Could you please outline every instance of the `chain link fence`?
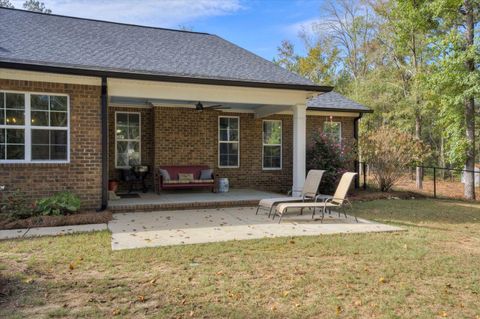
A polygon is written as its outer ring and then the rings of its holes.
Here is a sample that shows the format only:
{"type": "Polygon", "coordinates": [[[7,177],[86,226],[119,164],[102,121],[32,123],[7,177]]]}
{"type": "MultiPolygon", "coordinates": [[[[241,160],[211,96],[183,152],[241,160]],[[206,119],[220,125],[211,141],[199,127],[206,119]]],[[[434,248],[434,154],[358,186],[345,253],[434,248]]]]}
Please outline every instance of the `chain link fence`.
{"type": "MultiPolygon", "coordinates": [[[[393,188],[393,190],[404,191],[409,191],[422,194],[422,195],[435,198],[445,198],[460,199],[464,198],[464,178],[466,174],[472,174],[475,182],[475,192],[477,196],[477,200],[480,200],[480,168],[474,171],[455,168],[428,166],[420,166],[422,175],[420,184],[417,186],[416,175],[416,167],[398,168],[402,176],[393,188]]],[[[365,189],[378,187],[377,186],[372,173],[372,169],[366,162],[357,162],[357,166],[358,178],[356,182],[356,187],[365,189]]]]}

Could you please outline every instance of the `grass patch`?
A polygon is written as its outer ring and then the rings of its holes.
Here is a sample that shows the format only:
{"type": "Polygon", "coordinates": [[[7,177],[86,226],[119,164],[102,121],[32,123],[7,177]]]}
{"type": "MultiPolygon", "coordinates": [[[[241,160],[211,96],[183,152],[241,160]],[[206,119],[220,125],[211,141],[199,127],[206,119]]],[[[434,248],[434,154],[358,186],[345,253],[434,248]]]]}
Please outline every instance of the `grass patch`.
{"type": "Polygon", "coordinates": [[[163,317],[302,318],[309,317],[338,318],[366,317],[395,318],[430,318],[435,317],[474,318],[480,315],[480,269],[480,204],[457,201],[423,200],[381,200],[354,204],[360,217],[393,224],[405,225],[409,232],[394,233],[335,235],[312,237],[280,238],[169,247],[137,249],[111,252],[110,233],[103,232],[0,242],[0,318],[39,317],[98,318],[115,316],[122,317],[163,317]]]}

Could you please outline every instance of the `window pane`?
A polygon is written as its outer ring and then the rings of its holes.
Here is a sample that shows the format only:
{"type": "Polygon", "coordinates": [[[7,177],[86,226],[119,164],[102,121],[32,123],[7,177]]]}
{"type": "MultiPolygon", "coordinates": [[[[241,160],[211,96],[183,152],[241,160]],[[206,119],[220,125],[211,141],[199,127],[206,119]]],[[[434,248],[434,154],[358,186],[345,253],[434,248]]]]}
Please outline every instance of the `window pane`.
{"type": "MultiPolygon", "coordinates": [[[[3,129],[0,129],[0,144],[4,144],[5,142],[5,131],[7,130],[3,129]]],[[[0,156],[1,158],[1,154],[0,156]]]]}
{"type": "Polygon", "coordinates": [[[67,113],[65,112],[50,112],[50,124],[51,126],[60,127],[66,127],[67,125],[67,113]]]}
{"type": "MultiPolygon", "coordinates": [[[[0,93],[0,125],[4,125],[5,123],[5,114],[4,107],[5,107],[4,103],[5,95],[4,93],[0,93]]],[[[0,160],[2,157],[1,152],[0,154],[0,160]]]]}
{"type": "Polygon", "coordinates": [[[7,144],[7,159],[18,160],[23,160],[24,158],[24,145],[13,145],[7,144]]]}
{"type": "Polygon", "coordinates": [[[230,133],[229,136],[229,141],[238,141],[238,131],[236,130],[230,130],[229,133],[230,133]]]}
{"type": "Polygon", "coordinates": [[[3,109],[5,106],[4,99],[5,101],[5,93],[1,93],[0,91],[0,109],[3,109]]]}
{"type": "Polygon", "coordinates": [[[128,128],[129,133],[128,138],[131,139],[139,139],[140,137],[139,127],[137,126],[129,126],[129,130],[128,128]]]}
{"type": "Polygon", "coordinates": [[[117,152],[118,154],[123,153],[127,153],[128,146],[128,142],[124,142],[120,141],[121,142],[117,142],[117,152]]]}
{"type": "Polygon", "coordinates": [[[238,166],[238,156],[236,155],[229,155],[229,166],[238,166]]]}
{"type": "Polygon", "coordinates": [[[49,143],[49,131],[47,130],[32,130],[32,144],[43,144],[48,145],[49,143]]]}
{"type": "Polygon", "coordinates": [[[220,141],[228,141],[228,131],[225,129],[221,129],[220,132],[220,141]]]}
{"type": "Polygon", "coordinates": [[[67,145],[67,131],[63,130],[54,130],[50,131],[50,142],[51,144],[62,145],[67,145]]]}
{"type": "Polygon", "coordinates": [[[0,108],[0,125],[4,125],[5,123],[5,112],[4,110],[0,108]]]}
{"type": "Polygon", "coordinates": [[[0,160],[5,159],[5,154],[6,156],[5,152],[6,150],[5,145],[0,145],[0,160]]]}
{"type": "Polygon", "coordinates": [[[139,114],[128,114],[129,125],[132,126],[139,126],[139,114]]]}
{"type": "Polygon", "coordinates": [[[54,160],[66,160],[67,158],[67,148],[66,146],[56,145],[52,145],[54,146],[50,146],[51,159],[54,160]]]}
{"type": "Polygon", "coordinates": [[[264,144],[281,144],[282,126],[282,122],[280,121],[264,121],[263,123],[264,135],[263,133],[264,139],[264,144]]]}
{"type": "Polygon", "coordinates": [[[31,106],[32,110],[44,110],[48,111],[49,98],[48,95],[33,95],[32,93],[31,98],[31,106]]]}
{"type": "Polygon", "coordinates": [[[14,110],[8,110],[7,108],[6,113],[6,124],[9,125],[24,125],[24,118],[25,116],[24,111],[14,110]]]}
{"type": "Polygon", "coordinates": [[[51,96],[50,99],[50,110],[57,111],[67,111],[67,97],[65,96],[51,96]]]}
{"type": "Polygon", "coordinates": [[[127,139],[128,135],[128,127],[126,126],[117,126],[116,131],[116,135],[117,139],[127,139]]]}
{"type": "Polygon", "coordinates": [[[7,136],[6,143],[20,144],[24,144],[24,130],[22,129],[8,129],[6,130],[7,136]]]}
{"type": "Polygon", "coordinates": [[[117,166],[120,167],[124,167],[128,166],[128,157],[126,153],[122,153],[124,154],[117,154],[117,166]]]}
{"type": "Polygon", "coordinates": [[[34,126],[48,126],[48,112],[46,111],[32,111],[31,114],[31,124],[34,126]]]}
{"type": "Polygon", "coordinates": [[[281,166],[281,146],[264,146],[264,153],[263,164],[264,168],[280,168],[281,166]]]}
{"type": "Polygon", "coordinates": [[[219,165],[222,166],[229,166],[228,163],[228,155],[220,155],[220,161],[219,165]]]}
{"type": "Polygon", "coordinates": [[[229,118],[229,128],[231,129],[238,130],[238,119],[236,118],[229,118]]]}
{"type": "Polygon", "coordinates": [[[220,122],[219,120],[220,125],[220,129],[227,129],[228,127],[228,122],[229,122],[228,120],[230,119],[226,118],[220,118],[220,122]]]}
{"type": "Polygon", "coordinates": [[[6,93],[6,108],[15,109],[24,109],[25,107],[25,96],[24,94],[12,93],[6,93]]]}
{"type": "Polygon", "coordinates": [[[50,146],[48,145],[32,145],[32,160],[49,160],[50,158],[49,149],[50,151],[50,146]]]}
{"type": "Polygon", "coordinates": [[[117,119],[117,125],[128,125],[128,114],[124,113],[116,113],[117,119]]]}

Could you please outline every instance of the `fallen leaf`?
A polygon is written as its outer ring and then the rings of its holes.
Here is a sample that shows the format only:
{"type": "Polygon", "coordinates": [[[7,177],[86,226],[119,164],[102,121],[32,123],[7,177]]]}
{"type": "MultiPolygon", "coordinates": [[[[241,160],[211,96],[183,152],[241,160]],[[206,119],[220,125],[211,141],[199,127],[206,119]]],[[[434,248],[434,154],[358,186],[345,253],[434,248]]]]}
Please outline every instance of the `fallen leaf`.
{"type": "Polygon", "coordinates": [[[354,303],[355,306],[361,306],[362,305],[362,301],[360,300],[356,300],[354,303]]]}
{"type": "Polygon", "coordinates": [[[386,283],[387,281],[384,277],[380,277],[379,279],[379,283],[386,283]]]}
{"type": "Polygon", "coordinates": [[[193,309],[191,312],[190,310],[189,316],[192,317],[193,317],[194,313],[193,309]]]}
{"type": "Polygon", "coordinates": [[[283,297],[287,297],[289,295],[289,291],[284,291],[283,293],[283,297]]]}
{"type": "Polygon", "coordinates": [[[442,317],[448,317],[448,316],[447,312],[443,311],[440,311],[439,315],[442,317]]]}
{"type": "Polygon", "coordinates": [[[143,302],[145,302],[145,297],[142,295],[140,295],[137,297],[138,301],[143,302]]]}
{"type": "Polygon", "coordinates": [[[155,278],[151,280],[150,281],[149,283],[153,285],[156,283],[157,279],[158,278],[155,278]]]}
{"type": "Polygon", "coordinates": [[[336,314],[338,315],[342,313],[343,312],[343,308],[339,305],[337,305],[336,310],[336,314]]]}
{"type": "Polygon", "coordinates": [[[117,308],[112,310],[112,315],[115,316],[120,314],[120,310],[117,308]]]}
{"type": "Polygon", "coordinates": [[[69,267],[70,270],[74,270],[75,269],[75,265],[74,262],[70,262],[69,267]]]}

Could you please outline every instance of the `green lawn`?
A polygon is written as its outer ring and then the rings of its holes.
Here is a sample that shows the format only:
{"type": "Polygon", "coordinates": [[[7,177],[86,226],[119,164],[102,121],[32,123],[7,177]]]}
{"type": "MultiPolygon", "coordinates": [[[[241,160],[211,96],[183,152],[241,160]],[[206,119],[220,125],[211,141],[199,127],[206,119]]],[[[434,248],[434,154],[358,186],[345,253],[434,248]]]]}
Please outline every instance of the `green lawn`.
{"type": "Polygon", "coordinates": [[[409,231],[398,233],[343,235],[312,237],[271,239],[159,248],[140,249],[114,252],[110,251],[110,236],[108,232],[0,242],[0,318],[45,317],[91,318],[100,317],[177,317],[292,318],[429,318],[440,317],[463,318],[480,318],[480,204],[456,201],[413,200],[381,200],[354,204],[361,217],[403,226],[409,231]]]}

